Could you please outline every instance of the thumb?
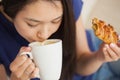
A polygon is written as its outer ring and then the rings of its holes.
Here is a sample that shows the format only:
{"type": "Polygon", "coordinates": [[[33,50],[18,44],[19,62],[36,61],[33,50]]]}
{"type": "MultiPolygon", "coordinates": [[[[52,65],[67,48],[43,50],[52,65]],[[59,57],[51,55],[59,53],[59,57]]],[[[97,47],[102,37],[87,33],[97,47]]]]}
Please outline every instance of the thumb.
{"type": "Polygon", "coordinates": [[[31,51],[31,47],[21,47],[18,54],[19,55],[24,52],[30,52],[31,51]]]}

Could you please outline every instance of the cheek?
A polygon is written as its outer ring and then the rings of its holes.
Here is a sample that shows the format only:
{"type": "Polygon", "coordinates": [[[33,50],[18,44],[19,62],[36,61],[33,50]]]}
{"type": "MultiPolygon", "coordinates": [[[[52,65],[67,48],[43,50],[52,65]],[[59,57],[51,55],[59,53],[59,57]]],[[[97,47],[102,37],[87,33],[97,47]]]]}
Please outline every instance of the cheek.
{"type": "Polygon", "coordinates": [[[33,36],[34,31],[23,22],[18,22],[20,23],[14,22],[15,27],[17,31],[22,37],[26,38],[31,36],[32,34],[33,36]]]}
{"type": "Polygon", "coordinates": [[[17,32],[23,37],[26,38],[31,34],[33,34],[28,30],[23,29],[25,28],[17,28],[17,32]]]}
{"type": "Polygon", "coordinates": [[[24,23],[19,23],[15,22],[14,24],[16,29],[19,34],[20,32],[20,34],[25,32],[28,31],[26,25],[22,24],[24,23]]]}

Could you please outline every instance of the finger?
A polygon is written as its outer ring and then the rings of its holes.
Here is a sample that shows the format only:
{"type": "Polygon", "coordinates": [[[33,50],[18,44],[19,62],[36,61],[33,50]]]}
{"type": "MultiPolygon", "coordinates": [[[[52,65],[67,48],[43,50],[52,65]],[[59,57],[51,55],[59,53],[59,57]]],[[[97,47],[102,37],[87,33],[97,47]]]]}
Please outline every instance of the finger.
{"type": "Polygon", "coordinates": [[[116,44],[112,43],[111,42],[110,46],[113,51],[114,49],[114,51],[116,54],[117,55],[120,57],[120,49],[116,44]]]}
{"type": "Polygon", "coordinates": [[[30,79],[31,78],[40,78],[39,69],[40,68],[36,67],[31,75],[30,79]]]}
{"type": "Polygon", "coordinates": [[[31,51],[31,47],[22,47],[19,52],[18,56],[21,54],[19,53],[26,52],[30,52],[31,51]]]}
{"type": "Polygon", "coordinates": [[[15,59],[10,65],[10,69],[12,72],[16,71],[19,67],[20,66],[27,60],[27,56],[25,55],[21,55],[23,56],[20,56],[16,58],[15,59]]]}
{"type": "Polygon", "coordinates": [[[111,59],[116,61],[117,59],[118,61],[118,57],[116,53],[107,45],[106,46],[108,54],[111,56],[111,59]]]}
{"type": "MultiPolygon", "coordinates": [[[[17,77],[21,77],[24,73],[27,68],[28,68],[31,63],[32,65],[32,61],[29,57],[24,63],[24,64],[20,66],[18,70],[16,72],[17,77]]],[[[25,75],[26,77],[26,74],[25,75]]],[[[28,74],[27,75],[28,77],[28,74]]]]}
{"type": "MultiPolygon", "coordinates": [[[[14,71],[26,61],[27,57],[26,55],[20,55],[22,56],[17,55],[17,56],[13,62],[12,62],[10,66],[10,70],[14,72],[14,71]]],[[[18,52],[20,53],[25,52],[26,50],[26,52],[31,50],[31,48],[29,47],[21,47],[20,51],[18,52]]]]}
{"type": "Polygon", "coordinates": [[[30,76],[34,70],[35,68],[35,64],[33,63],[31,63],[24,72],[21,77],[21,80],[25,80],[30,78],[30,76]]]}
{"type": "Polygon", "coordinates": [[[105,59],[105,61],[111,61],[111,58],[109,57],[111,57],[107,51],[107,48],[103,48],[104,55],[105,59]]]}
{"type": "Polygon", "coordinates": [[[35,68],[35,64],[33,63],[31,63],[27,69],[26,69],[24,73],[28,72],[27,73],[27,74],[31,74],[34,70],[35,68]]]}
{"type": "Polygon", "coordinates": [[[30,80],[29,75],[26,73],[20,77],[20,80],[30,80]]]}

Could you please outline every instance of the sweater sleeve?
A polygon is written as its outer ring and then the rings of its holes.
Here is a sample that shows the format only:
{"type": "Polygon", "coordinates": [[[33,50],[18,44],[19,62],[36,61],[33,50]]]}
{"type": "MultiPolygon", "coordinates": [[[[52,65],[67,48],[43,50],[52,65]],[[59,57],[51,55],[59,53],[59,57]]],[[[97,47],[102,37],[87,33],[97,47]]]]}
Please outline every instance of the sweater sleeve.
{"type": "Polygon", "coordinates": [[[40,78],[31,78],[33,79],[29,79],[32,80],[40,80],[40,78]]]}
{"type": "Polygon", "coordinates": [[[74,13],[75,20],[77,20],[78,19],[80,15],[82,10],[83,2],[82,0],[72,0],[73,9],[74,13]]]}

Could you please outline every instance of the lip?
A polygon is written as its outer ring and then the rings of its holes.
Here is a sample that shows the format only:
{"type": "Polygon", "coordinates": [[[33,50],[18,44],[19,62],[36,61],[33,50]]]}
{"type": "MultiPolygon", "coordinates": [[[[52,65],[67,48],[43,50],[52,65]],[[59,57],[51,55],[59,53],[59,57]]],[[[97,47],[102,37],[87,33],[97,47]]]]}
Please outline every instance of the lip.
{"type": "Polygon", "coordinates": [[[30,39],[26,39],[30,42],[42,42],[48,39],[38,38],[28,38],[30,39]]]}
{"type": "Polygon", "coordinates": [[[35,41],[39,42],[42,42],[48,39],[40,39],[38,40],[32,40],[32,42],[37,42],[35,41]]]}

